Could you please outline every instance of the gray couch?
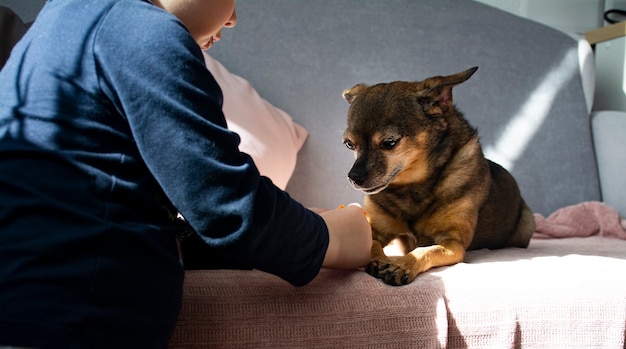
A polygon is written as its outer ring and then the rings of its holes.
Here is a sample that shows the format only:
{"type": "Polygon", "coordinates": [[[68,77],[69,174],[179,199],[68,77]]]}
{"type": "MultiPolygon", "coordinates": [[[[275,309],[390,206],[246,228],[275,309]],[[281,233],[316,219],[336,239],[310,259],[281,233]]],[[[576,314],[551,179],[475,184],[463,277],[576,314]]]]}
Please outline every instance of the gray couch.
{"type": "Polygon", "coordinates": [[[479,130],[482,144],[488,154],[502,154],[495,159],[508,167],[516,178],[529,205],[536,212],[548,214],[561,207],[587,200],[600,200],[601,196],[590,126],[590,109],[585,96],[576,41],[559,32],[472,1],[433,0],[429,1],[394,0],[388,1],[281,0],[251,1],[239,0],[237,6],[240,20],[236,28],[224,31],[224,39],[209,52],[230,70],[248,79],[261,95],[285,110],[310,131],[310,136],[299,155],[299,163],[287,190],[308,206],[332,207],[351,201],[361,202],[363,197],[347,184],[346,176],[354,156],[341,145],[348,105],[341,97],[341,91],[358,83],[373,83],[397,80],[421,80],[430,76],[454,73],[478,65],[479,71],[468,81],[454,89],[456,105],[479,130]]]}

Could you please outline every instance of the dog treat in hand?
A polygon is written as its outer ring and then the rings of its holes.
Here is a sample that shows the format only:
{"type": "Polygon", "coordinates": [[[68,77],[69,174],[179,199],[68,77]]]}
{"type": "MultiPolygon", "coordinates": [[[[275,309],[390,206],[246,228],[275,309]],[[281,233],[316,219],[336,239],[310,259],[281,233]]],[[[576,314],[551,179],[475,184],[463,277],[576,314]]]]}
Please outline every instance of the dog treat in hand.
{"type": "MultiPolygon", "coordinates": [[[[345,205],[341,204],[343,205],[339,205],[337,208],[337,209],[341,209],[345,208],[345,205]]],[[[364,217],[365,216],[367,216],[367,214],[365,210],[363,210],[364,217]]]]}

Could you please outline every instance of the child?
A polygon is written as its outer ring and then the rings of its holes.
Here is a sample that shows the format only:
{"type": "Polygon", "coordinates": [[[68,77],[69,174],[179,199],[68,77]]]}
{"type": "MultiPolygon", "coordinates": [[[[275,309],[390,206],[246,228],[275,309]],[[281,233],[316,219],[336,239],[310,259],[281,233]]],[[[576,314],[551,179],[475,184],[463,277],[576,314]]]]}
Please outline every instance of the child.
{"type": "Polygon", "coordinates": [[[227,130],[221,109],[222,93],[205,67],[201,50],[219,41],[222,27],[232,27],[237,23],[233,0],[50,0],[22,40],[18,43],[0,74],[0,345],[45,348],[166,348],[180,309],[183,275],[175,237],[189,227],[201,241],[234,261],[278,275],[296,286],[310,282],[323,266],[352,269],[368,263],[371,244],[371,230],[358,204],[317,214],[301,206],[259,173],[250,157],[238,151],[239,136],[227,130]],[[185,217],[184,222],[176,218],[177,211],[185,217]]]}

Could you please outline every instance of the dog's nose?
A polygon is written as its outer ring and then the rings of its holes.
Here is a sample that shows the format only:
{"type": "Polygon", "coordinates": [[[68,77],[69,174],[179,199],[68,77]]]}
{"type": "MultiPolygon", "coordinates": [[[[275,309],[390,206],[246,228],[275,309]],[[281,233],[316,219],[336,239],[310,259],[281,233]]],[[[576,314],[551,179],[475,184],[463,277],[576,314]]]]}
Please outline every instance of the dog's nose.
{"type": "Polygon", "coordinates": [[[362,186],[364,184],[365,180],[365,176],[359,173],[354,172],[356,171],[351,171],[348,175],[349,180],[354,184],[358,186],[362,186]]]}

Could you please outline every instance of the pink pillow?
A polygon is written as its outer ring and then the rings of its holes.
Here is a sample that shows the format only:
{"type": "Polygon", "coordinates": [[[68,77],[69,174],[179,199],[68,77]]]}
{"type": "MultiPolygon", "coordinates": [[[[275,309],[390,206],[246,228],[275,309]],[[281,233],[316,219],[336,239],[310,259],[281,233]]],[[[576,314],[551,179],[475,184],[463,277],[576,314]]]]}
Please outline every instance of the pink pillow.
{"type": "Polygon", "coordinates": [[[240,150],[250,155],[253,159],[261,174],[270,178],[281,190],[285,188],[295,168],[297,155],[308,135],[307,130],[302,126],[294,122],[290,115],[280,109],[275,107],[261,97],[248,81],[239,76],[231,73],[220,63],[204,52],[206,65],[220,86],[224,95],[223,110],[229,128],[241,136],[240,150]]]}

